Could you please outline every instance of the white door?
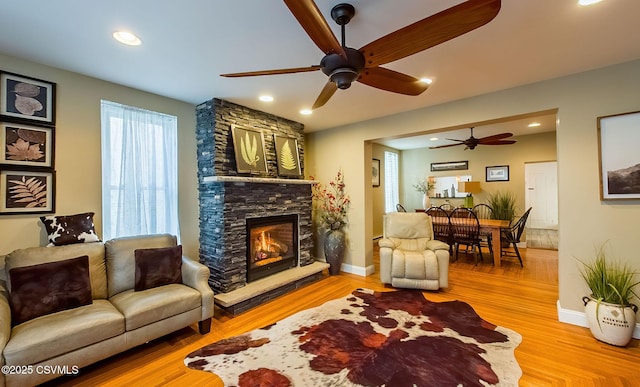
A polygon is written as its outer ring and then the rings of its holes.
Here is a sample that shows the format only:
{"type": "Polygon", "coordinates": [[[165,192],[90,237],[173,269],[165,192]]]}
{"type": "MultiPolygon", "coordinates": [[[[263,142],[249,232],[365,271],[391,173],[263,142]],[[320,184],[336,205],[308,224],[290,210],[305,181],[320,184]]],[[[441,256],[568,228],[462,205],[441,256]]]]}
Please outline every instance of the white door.
{"type": "Polygon", "coordinates": [[[533,207],[529,216],[527,227],[533,228],[552,229],[557,229],[558,225],[558,198],[557,175],[557,162],[525,163],[525,200],[526,208],[533,207]]]}

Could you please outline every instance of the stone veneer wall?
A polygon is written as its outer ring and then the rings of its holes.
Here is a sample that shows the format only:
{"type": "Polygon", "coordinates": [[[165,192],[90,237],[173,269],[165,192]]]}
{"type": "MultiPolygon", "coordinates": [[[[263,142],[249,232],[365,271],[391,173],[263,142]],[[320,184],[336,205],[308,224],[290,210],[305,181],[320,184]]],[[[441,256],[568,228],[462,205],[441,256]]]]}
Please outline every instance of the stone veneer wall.
{"type": "Polygon", "coordinates": [[[300,256],[299,266],[311,264],[315,259],[311,255],[313,244],[311,217],[311,185],[280,180],[271,183],[269,179],[278,178],[273,133],[297,138],[301,166],[303,171],[304,144],[303,125],[272,115],[215,98],[197,106],[197,124],[196,128],[200,213],[200,261],[211,269],[209,283],[215,292],[227,293],[246,285],[246,218],[276,215],[298,214],[300,256]],[[237,176],[231,129],[232,124],[259,130],[263,133],[268,170],[267,175],[249,177],[243,181],[225,181],[223,177],[237,176]]]}

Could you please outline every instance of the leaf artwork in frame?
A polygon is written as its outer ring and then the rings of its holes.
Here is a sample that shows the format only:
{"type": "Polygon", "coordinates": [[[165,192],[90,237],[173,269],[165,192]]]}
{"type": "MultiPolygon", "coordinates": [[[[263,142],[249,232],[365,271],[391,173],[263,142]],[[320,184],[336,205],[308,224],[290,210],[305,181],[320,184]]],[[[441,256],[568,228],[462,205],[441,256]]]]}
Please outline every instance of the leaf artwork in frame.
{"type": "Polygon", "coordinates": [[[262,132],[244,128],[234,125],[231,126],[233,141],[234,151],[237,173],[262,174],[267,173],[267,167],[264,148],[264,141],[262,132]]]}
{"type": "Polygon", "coordinates": [[[38,127],[19,124],[7,123],[0,123],[0,143],[3,149],[0,155],[0,164],[7,164],[24,166],[45,167],[53,167],[53,127],[38,127]]]}
{"type": "Polygon", "coordinates": [[[41,125],[53,126],[55,123],[55,83],[8,72],[0,71],[0,115],[5,119],[17,121],[37,123],[41,125]]]}
{"type": "Polygon", "coordinates": [[[278,175],[288,177],[299,177],[302,175],[299,155],[297,139],[293,138],[274,135],[274,141],[276,152],[278,175]]]}
{"type": "Polygon", "coordinates": [[[4,170],[0,172],[0,214],[44,213],[50,212],[54,212],[54,172],[24,171],[14,171],[4,170]]]}

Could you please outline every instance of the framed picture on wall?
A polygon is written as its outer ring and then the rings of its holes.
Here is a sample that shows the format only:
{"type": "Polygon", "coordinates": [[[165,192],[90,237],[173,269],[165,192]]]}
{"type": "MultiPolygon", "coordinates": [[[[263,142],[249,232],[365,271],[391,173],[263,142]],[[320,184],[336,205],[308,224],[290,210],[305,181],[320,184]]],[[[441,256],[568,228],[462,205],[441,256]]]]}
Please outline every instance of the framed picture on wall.
{"type": "Polygon", "coordinates": [[[12,169],[2,169],[0,172],[0,215],[39,213],[53,213],[55,210],[55,171],[44,171],[12,169]]]}
{"type": "Polygon", "coordinates": [[[55,124],[55,83],[28,77],[8,72],[0,71],[0,116],[4,120],[16,120],[51,126],[55,124]]]}
{"type": "Polygon", "coordinates": [[[599,155],[600,196],[601,200],[640,199],[640,154],[637,149],[640,142],[640,112],[631,112],[597,118],[599,155]]]}
{"type": "Polygon", "coordinates": [[[380,160],[378,159],[373,159],[372,162],[372,186],[375,187],[379,187],[380,185],[380,160]]]}
{"type": "Polygon", "coordinates": [[[280,136],[274,134],[274,141],[276,153],[278,175],[288,177],[298,177],[302,175],[297,140],[298,139],[280,136]]]}
{"type": "Polygon", "coordinates": [[[267,172],[267,166],[265,158],[264,143],[262,132],[244,128],[234,125],[231,126],[232,132],[235,158],[236,160],[236,168],[238,173],[245,173],[254,174],[267,172]]]}
{"type": "Polygon", "coordinates": [[[41,167],[53,167],[53,151],[54,147],[53,143],[54,139],[52,127],[38,127],[19,124],[0,122],[0,146],[4,149],[0,153],[0,164],[41,167]]]}
{"type": "Polygon", "coordinates": [[[505,181],[509,181],[509,168],[508,164],[503,166],[486,166],[486,182],[505,181]]]}

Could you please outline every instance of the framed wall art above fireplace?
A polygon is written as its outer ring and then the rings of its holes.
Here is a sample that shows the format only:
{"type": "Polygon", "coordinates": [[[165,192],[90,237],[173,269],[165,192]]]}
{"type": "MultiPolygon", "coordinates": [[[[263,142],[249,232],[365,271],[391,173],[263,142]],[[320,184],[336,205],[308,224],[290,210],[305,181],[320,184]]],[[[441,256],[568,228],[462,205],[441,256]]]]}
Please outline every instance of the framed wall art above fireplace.
{"type": "Polygon", "coordinates": [[[236,160],[236,168],[238,173],[257,174],[262,174],[267,172],[267,164],[265,159],[264,140],[262,132],[244,128],[234,125],[231,126],[232,132],[235,158],[236,160]]]}

